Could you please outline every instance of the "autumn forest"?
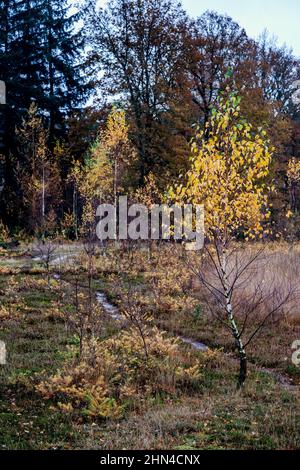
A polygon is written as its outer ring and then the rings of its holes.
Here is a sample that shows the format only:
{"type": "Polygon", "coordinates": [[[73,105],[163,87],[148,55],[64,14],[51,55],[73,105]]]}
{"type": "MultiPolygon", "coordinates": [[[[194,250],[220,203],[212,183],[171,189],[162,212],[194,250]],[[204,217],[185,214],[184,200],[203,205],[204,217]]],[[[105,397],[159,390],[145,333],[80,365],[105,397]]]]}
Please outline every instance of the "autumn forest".
{"type": "MultiPolygon", "coordinates": [[[[212,10],[204,11],[199,2],[199,16],[191,17],[177,0],[115,0],[99,5],[98,0],[82,0],[77,4],[64,0],[0,0],[0,450],[171,450],[176,452],[223,449],[262,450],[300,449],[300,313],[299,308],[300,230],[300,59],[265,29],[255,40],[232,17],[212,10]],[[169,213],[169,230],[153,228],[152,210],[162,208],[169,213]],[[116,231],[110,237],[98,220],[111,209],[116,231]],[[178,236],[177,215],[190,206],[190,231],[184,229],[187,218],[182,219],[178,236]],[[117,215],[125,195],[130,210],[125,223],[117,215]],[[201,246],[189,239],[194,233],[201,246]]],[[[167,220],[163,210],[156,223],[167,220]]]]}

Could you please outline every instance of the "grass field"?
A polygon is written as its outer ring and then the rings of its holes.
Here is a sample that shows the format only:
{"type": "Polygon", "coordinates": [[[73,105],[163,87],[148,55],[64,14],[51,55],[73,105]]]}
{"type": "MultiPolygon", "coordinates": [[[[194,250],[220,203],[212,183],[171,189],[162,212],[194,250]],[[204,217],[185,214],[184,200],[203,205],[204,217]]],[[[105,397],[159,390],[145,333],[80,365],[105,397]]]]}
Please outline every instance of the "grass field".
{"type": "MultiPolygon", "coordinates": [[[[7,365],[0,367],[0,448],[5,449],[257,449],[294,449],[300,446],[300,370],[291,363],[291,343],[300,337],[300,323],[294,310],[291,316],[285,315],[262,332],[249,350],[250,368],[249,376],[244,390],[236,391],[237,362],[231,339],[222,326],[210,316],[203,293],[197,283],[183,267],[180,255],[174,252],[174,246],[153,250],[149,259],[147,250],[139,248],[123,252],[108,248],[105,253],[97,253],[93,258],[92,277],[87,254],[77,251],[78,259],[75,264],[65,258],[63,263],[52,262],[49,274],[38,260],[33,261],[24,250],[3,250],[1,254],[0,299],[0,340],[5,342],[8,353],[7,365]],[[200,361],[201,375],[193,381],[171,383],[167,376],[160,377],[159,387],[143,398],[137,393],[126,399],[123,415],[105,418],[94,413],[81,413],[81,408],[59,409],[56,397],[47,399],[39,392],[38,385],[54,375],[59,370],[67,370],[77,362],[79,346],[75,288],[85,303],[92,294],[92,310],[99,325],[98,338],[100,342],[116,337],[120,332],[120,325],[96,305],[96,291],[104,292],[119,311],[127,314],[121,329],[130,328],[130,311],[134,310],[145,323],[166,331],[169,338],[180,335],[204,342],[212,349],[208,352],[199,352],[179,341],[177,353],[182,361],[200,361]]],[[[63,247],[64,256],[70,248],[63,247]]]]}

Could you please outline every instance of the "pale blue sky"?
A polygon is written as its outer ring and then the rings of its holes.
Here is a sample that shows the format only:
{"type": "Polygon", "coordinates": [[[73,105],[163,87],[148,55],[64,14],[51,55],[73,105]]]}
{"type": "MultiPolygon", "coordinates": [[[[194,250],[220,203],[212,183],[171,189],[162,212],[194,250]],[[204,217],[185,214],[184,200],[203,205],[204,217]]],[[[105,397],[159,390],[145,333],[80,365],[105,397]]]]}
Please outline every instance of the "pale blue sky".
{"type": "MultiPolygon", "coordinates": [[[[214,10],[220,13],[226,13],[241,25],[247,32],[250,37],[256,38],[262,33],[264,29],[267,29],[271,35],[277,36],[279,44],[286,43],[287,46],[292,47],[295,54],[300,57],[300,0],[181,0],[184,8],[192,16],[199,16],[206,10],[214,10]]],[[[101,5],[105,4],[108,0],[98,0],[101,5]]],[[[70,0],[71,2],[76,0],[70,0]]]]}
{"type": "Polygon", "coordinates": [[[249,36],[254,38],[258,37],[261,32],[266,29],[273,35],[277,36],[280,44],[284,43],[293,48],[295,54],[300,57],[300,0],[182,0],[183,7],[193,16],[198,16],[206,10],[214,10],[220,13],[226,13],[241,25],[247,32],[249,36]]]}

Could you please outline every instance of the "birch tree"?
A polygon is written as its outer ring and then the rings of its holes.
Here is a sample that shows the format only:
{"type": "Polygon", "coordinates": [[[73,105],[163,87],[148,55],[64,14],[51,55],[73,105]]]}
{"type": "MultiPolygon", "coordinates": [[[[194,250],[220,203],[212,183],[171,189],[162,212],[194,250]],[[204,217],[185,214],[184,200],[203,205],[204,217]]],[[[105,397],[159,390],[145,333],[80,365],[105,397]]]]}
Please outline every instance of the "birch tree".
{"type": "MultiPolygon", "coordinates": [[[[213,271],[213,276],[206,276],[201,266],[196,273],[207,290],[212,294],[221,313],[218,318],[231,332],[239,356],[240,366],[238,386],[243,387],[247,374],[247,361],[246,348],[275,311],[279,309],[283,299],[266,314],[257,326],[244,341],[245,326],[251,311],[244,312],[243,324],[239,324],[236,317],[240,317],[239,305],[234,306],[233,297],[239,283],[258,257],[259,252],[249,257],[243,262],[233,258],[232,242],[240,238],[249,239],[262,238],[270,215],[267,194],[269,189],[266,180],[269,174],[272,155],[272,150],[266,134],[262,129],[255,134],[250,124],[240,116],[240,99],[235,92],[230,92],[220,98],[204,131],[200,130],[197,134],[192,145],[191,167],[183,182],[170,190],[170,197],[178,202],[205,205],[205,231],[206,241],[202,256],[213,271]]],[[[254,310],[263,300],[263,293],[259,290],[253,293],[254,310]]]]}
{"type": "Polygon", "coordinates": [[[46,231],[48,221],[47,219],[48,215],[55,210],[60,200],[59,178],[59,174],[57,162],[53,160],[47,145],[48,139],[48,133],[39,114],[37,105],[33,103],[28,110],[27,119],[24,119],[21,127],[17,130],[19,148],[19,152],[22,157],[18,163],[17,173],[21,191],[24,208],[24,215],[26,214],[25,224],[32,231],[46,231]]]}
{"type": "Polygon", "coordinates": [[[135,184],[135,171],[137,164],[137,155],[135,150],[129,139],[129,127],[126,121],[125,111],[114,107],[108,117],[105,129],[99,133],[98,138],[91,148],[83,166],[77,163],[74,164],[70,178],[73,183],[77,198],[79,193],[83,202],[82,219],[82,231],[89,234],[94,227],[95,223],[96,206],[100,203],[114,203],[117,208],[118,196],[135,184]]]}

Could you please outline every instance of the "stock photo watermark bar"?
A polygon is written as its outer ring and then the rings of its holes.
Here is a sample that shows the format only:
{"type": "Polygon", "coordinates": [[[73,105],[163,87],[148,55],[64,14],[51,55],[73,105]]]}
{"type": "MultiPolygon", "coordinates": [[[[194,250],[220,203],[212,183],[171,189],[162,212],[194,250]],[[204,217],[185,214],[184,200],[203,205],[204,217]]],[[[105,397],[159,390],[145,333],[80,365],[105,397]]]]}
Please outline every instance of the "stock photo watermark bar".
{"type": "Polygon", "coordinates": [[[155,204],[150,209],[146,206],[142,204],[136,204],[128,205],[128,200],[127,196],[122,196],[118,198],[117,208],[114,204],[102,204],[98,206],[96,215],[100,220],[97,225],[96,231],[98,239],[102,241],[113,240],[169,240],[182,241],[186,242],[185,249],[193,251],[201,250],[204,244],[204,223],[205,213],[203,205],[194,205],[190,204],[170,206],[166,204],[155,204]]]}

